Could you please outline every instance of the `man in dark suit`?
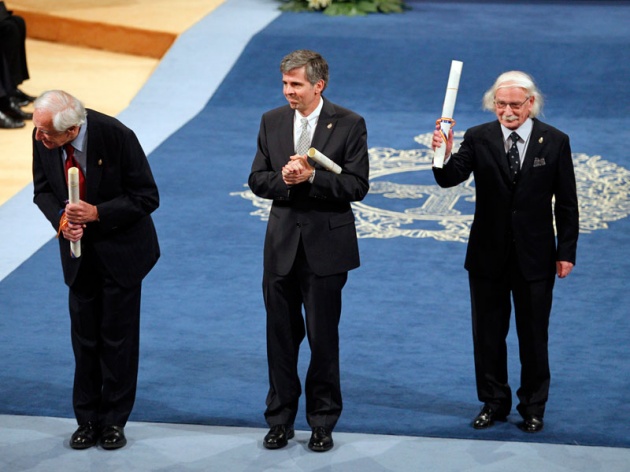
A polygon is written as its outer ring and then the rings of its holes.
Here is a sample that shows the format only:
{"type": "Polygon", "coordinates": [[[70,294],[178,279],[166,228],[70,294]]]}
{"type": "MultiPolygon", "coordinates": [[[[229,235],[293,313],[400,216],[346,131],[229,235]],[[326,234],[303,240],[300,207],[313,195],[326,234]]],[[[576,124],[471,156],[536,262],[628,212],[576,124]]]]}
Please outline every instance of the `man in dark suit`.
{"type": "MultiPolygon", "coordinates": [[[[519,71],[502,73],[484,96],[484,107],[495,112],[498,120],[468,129],[459,150],[451,155],[453,136],[450,131],[446,147],[446,160],[443,168],[433,168],[434,176],[440,187],[451,187],[463,182],[473,173],[476,187],[476,206],[468,246],[465,267],[469,272],[476,381],[479,400],[485,404],[472,423],[475,429],[487,428],[497,420],[505,421],[512,407],[511,389],[508,383],[506,338],[509,328],[512,295],[521,363],[521,385],[517,392],[519,402],[517,409],[524,420],[518,426],[526,432],[539,432],[542,428],[550,381],[548,354],[548,329],[555,275],[563,279],[570,273],[575,263],[579,226],[576,184],[568,135],[536,119],[543,106],[542,95],[529,75],[519,71]]],[[[437,126],[433,139],[433,148],[439,147],[443,140],[437,126]]]]}
{"type": "Polygon", "coordinates": [[[69,304],[72,343],[75,359],[73,406],[79,427],[71,437],[70,446],[75,449],[89,448],[99,442],[104,449],[118,449],[126,444],[124,428],[135,401],[138,368],[141,285],[143,279],[158,260],[160,253],[156,232],[150,215],[159,205],[158,191],[144,152],[134,133],[116,119],[92,110],[86,110],[79,100],[63,91],[50,91],[41,95],[34,103],[33,165],[34,187],[34,201],[58,233],[61,258],[65,282],[69,287],[69,304]],[[79,167],[81,186],[81,201],[68,204],[67,167],[79,167]],[[70,242],[80,241],[81,257],[71,257],[70,242]]]}
{"type": "Polygon", "coordinates": [[[281,63],[283,93],[289,104],[265,113],[261,121],[257,150],[249,178],[249,186],[256,195],[273,200],[265,238],[263,288],[267,319],[267,348],[270,386],[265,417],[271,429],[262,442],[267,449],[283,448],[293,436],[301,385],[297,370],[299,347],[306,334],[311,351],[311,358],[305,384],[306,414],[312,433],[308,446],[313,451],[327,451],[333,447],[332,432],[342,411],[342,399],[340,386],[338,325],[341,313],[341,294],[349,270],[360,266],[355,222],[350,202],[363,200],[368,191],[369,168],[366,125],[362,117],[323,98],[322,94],[328,82],[328,64],[317,52],[298,50],[286,56],[281,63]],[[343,168],[339,175],[307,159],[306,152],[310,145],[343,168]],[[301,318],[303,305],[306,318],[301,318]]]}

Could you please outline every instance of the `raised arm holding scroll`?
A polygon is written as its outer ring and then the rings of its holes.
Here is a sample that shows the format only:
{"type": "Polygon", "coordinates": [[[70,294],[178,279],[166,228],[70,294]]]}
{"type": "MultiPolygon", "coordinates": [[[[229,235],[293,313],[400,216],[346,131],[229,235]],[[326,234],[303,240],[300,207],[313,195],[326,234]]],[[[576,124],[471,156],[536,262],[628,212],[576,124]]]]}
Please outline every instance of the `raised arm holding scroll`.
{"type": "MultiPolygon", "coordinates": [[[[444,141],[446,141],[450,131],[454,123],[453,116],[455,104],[457,96],[463,63],[460,61],[452,60],[443,107],[441,119],[437,120],[437,125],[441,132],[444,141]]],[[[451,152],[446,153],[446,144],[437,146],[434,150],[433,166],[439,168],[443,166],[444,159],[451,152]]]]}

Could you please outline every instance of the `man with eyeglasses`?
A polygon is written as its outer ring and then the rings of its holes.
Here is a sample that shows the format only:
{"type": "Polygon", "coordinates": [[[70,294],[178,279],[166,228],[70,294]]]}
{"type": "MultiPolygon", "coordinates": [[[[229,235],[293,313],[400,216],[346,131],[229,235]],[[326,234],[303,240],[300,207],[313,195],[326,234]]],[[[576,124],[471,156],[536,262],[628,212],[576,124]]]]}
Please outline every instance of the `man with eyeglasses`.
{"type": "MultiPolygon", "coordinates": [[[[531,77],[519,70],[501,74],[483,97],[484,108],[495,112],[497,120],[467,129],[460,149],[451,155],[454,134],[450,130],[446,145],[446,159],[443,168],[433,168],[435,180],[442,187],[453,187],[475,175],[476,207],[468,244],[465,266],[469,273],[476,382],[478,398],[484,405],[471,424],[476,429],[486,429],[498,421],[506,421],[512,406],[512,393],[508,381],[506,338],[508,334],[512,301],[514,307],[521,365],[521,384],[516,393],[519,401],[517,409],[523,419],[518,425],[523,431],[533,433],[542,430],[550,382],[548,354],[548,329],[555,275],[562,279],[571,272],[575,263],[579,224],[577,193],[569,136],[537,119],[543,107],[543,97],[531,77]]],[[[437,125],[432,144],[435,150],[444,141],[437,125]]]]}
{"type": "Polygon", "coordinates": [[[78,99],[64,91],[54,90],[43,93],[34,103],[33,161],[34,201],[58,234],[64,279],[69,288],[69,303],[71,338],[75,361],[73,405],[78,427],[68,443],[72,449],[86,449],[98,444],[106,450],[120,449],[127,443],[124,428],[135,401],[138,370],[141,288],[142,281],[158,260],[160,252],[157,236],[151,214],[159,206],[159,194],[146,156],[134,132],[114,118],[84,107],[78,99]],[[68,189],[66,178],[69,166],[78,168],[81,197],[79,203],[68,203],[68,189]],[[80,241],[81,254],[71,252],[70,242],[80,241]]]}

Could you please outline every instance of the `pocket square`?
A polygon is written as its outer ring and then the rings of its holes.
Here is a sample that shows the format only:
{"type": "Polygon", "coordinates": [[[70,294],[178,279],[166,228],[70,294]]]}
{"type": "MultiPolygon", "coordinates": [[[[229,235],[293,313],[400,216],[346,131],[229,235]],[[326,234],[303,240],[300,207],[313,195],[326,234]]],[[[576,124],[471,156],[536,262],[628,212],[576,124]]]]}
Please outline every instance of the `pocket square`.
{"type": "Polygon", "coordinates": [[[534,157],[533,167],[538,167],[546,165],[545,159],[536,157],[535,159],[534,157]]]}

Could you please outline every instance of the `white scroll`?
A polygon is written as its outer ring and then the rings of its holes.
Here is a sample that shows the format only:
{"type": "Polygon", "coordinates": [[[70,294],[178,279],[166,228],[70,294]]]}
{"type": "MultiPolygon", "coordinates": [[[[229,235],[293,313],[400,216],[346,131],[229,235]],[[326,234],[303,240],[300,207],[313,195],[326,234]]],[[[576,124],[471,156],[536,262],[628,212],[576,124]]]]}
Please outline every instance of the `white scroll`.
{"type": "Polygon", "coordinates": [[[326,156],[314,148],[312,147],[307,150],[307,155],[317,163],[321,165],[328,170],[333,172],[336,174],[340,174],[342,170],[341,167],[326,156]]]}
{"type": "MultiPolygon", "coordinates": [[[[71,167],[68,171],[68,185],[69,203],[79,203],[80,199],[79,172],[78,167],[71,167]]],[[[79,258],[81,255],[81,241],[72,242],[71,240],[70,245],[71,253],[71,257],[75,258],[79,258]]]]}
{"type": "Polygon", "coordinates": [[[433,159],[433,167],[442,168],[445,159],[446,143],[452,124],[454,124],[453,115],[459,84],[463,63],[462,61],[452,60],[450,71],[441,117],[439,121],[443,139],[441,146],[435,149],[433,159]]]}

